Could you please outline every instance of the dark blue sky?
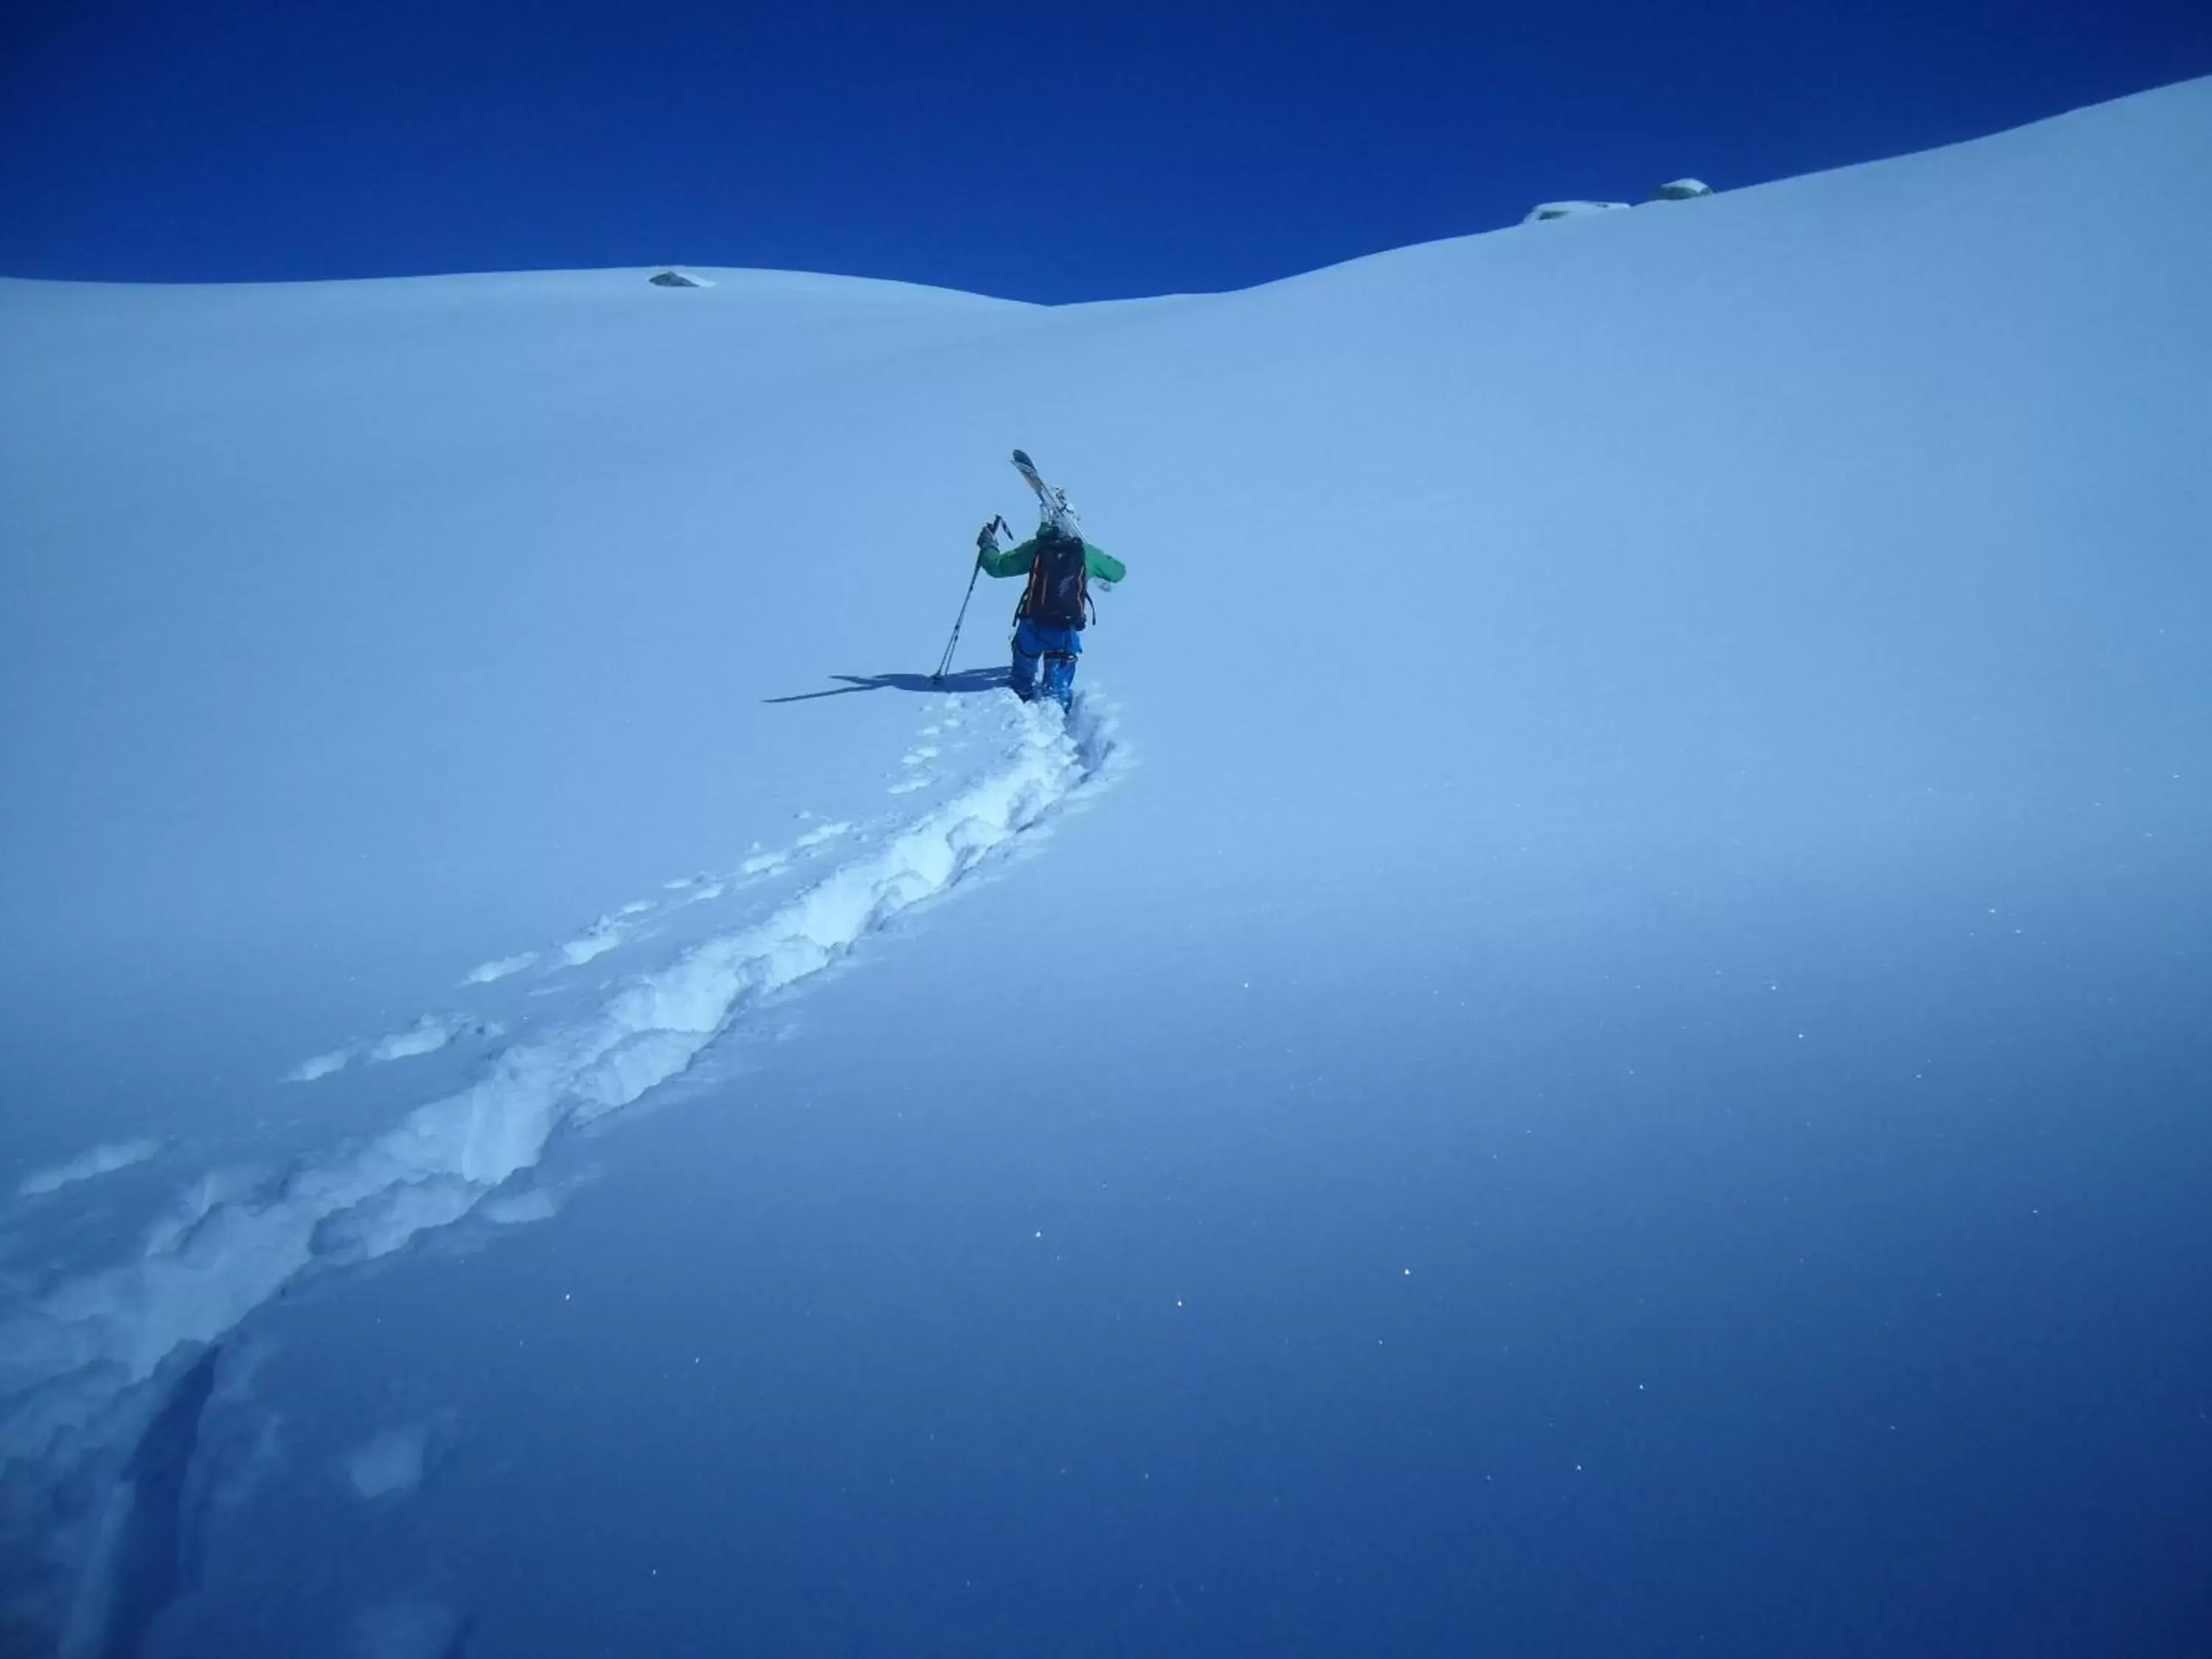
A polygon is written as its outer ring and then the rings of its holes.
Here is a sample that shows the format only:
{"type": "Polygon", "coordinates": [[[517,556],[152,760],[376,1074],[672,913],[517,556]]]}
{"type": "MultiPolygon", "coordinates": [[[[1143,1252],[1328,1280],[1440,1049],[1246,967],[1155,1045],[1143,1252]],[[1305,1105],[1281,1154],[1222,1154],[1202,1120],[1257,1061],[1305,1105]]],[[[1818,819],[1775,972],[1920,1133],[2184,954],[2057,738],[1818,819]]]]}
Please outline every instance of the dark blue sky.
{"type": "Polygon", "coordinates": [[[2177,0],[1848,0],[1808,7],[1741,0],[1657,6],[1610,0],[1491,6],[1476,0],[1001,5],[542,0],[526,6],[410,0],[361,5],[262,0],[10,0],[0,21],[0,274],[185,282],[689,262],[881,275],[1043,301],[1238,287],[1391,246],[1510,223],[1538,199],[1594,194],[1640,199],[1662,179],[1692,173],[1724,188],[1954,141],[2212,70],[2212,6],[2177,0]]]}

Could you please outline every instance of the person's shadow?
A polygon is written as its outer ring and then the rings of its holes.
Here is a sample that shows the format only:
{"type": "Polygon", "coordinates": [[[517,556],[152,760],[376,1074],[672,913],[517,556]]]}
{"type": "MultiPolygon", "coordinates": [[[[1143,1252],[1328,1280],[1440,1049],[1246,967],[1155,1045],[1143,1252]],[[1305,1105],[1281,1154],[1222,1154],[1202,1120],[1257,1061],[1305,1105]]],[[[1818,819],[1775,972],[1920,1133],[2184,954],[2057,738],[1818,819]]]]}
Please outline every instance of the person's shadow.
{"type": "Polygon", "coordinates": [[[884,689],[924,694],[934,692],[957,693],[979,691],[1006,684],[1008,671],[1003,667],[961,671],[939,678],[915,673],[893,673],[866,676],[835,675],[830,678],[847,683],[825,690],[763,699],[763,703],[781,704],[884,689]]]}

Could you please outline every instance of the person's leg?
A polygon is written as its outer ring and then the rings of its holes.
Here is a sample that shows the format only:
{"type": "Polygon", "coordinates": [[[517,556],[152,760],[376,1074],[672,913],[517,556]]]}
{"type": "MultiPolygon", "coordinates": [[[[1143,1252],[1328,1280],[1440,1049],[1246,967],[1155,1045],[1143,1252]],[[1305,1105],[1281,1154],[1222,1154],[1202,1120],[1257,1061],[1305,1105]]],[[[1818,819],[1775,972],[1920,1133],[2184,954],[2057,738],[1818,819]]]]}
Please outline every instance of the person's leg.
{"type": "Polygon", "coordinates": [[[1073,650],[1057,649],[1047,653],[1043,659],[1043,694],[1059,702],[1065,711],[1072,706],[1073,685],[1077,663],[1076,653],[1073,650]]]}
{"type": "Polygon", "coordinates": [[[1009,684],[1011,689],[1024,702],[1033,701],[1036,696],[1041,650],[1035,641],[1031,624],[1024,621],[1018,623],[1013,636],[1009,684]]]}
{"type": "Polygon", "coordinates": [[[1052,637],[1044,642],[1051,647],[1044,663],[1045,693],[1060,704],[1064,711],[1072,710],[1073,684],[1082,647],[1082,631],[1071,628],[1052,630],[1052,637]]]}

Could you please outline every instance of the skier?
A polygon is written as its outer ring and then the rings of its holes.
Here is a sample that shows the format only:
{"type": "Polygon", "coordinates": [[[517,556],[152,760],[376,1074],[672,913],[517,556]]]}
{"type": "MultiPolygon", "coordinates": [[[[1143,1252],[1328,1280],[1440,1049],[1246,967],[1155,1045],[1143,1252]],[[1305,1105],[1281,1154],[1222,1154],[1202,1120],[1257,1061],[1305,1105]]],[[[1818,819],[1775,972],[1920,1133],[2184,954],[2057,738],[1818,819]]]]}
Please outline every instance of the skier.
{"type": "Polygon", "coordinates": [[[1003,551],[998,547],[996,518],[977,535],[977,565],[994,579],[1025,574],[1029,579],[1015,615],[1010,684],[1018,696],[1029,702],[1039,696],[1039,668],[1042,666],[1042,691],[1067,709],[1072,702],[1073,678],[1087,617],[1089,580],[1095,578],[1109,588],[1126,576],[1123,563],[1084,540],[1069,521],[1046,513],[1034,537],[1003,551]]]}

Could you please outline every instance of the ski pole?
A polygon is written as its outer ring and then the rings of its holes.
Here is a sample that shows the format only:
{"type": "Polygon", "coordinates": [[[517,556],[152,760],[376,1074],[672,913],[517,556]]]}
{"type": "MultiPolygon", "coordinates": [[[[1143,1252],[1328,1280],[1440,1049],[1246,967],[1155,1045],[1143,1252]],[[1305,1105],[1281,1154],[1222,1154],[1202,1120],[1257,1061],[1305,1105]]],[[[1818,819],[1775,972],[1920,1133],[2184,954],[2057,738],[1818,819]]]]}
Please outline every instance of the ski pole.
{"type": "MultiPolygon", "coordinates": [[[[967,609],[981,570],[981,550],[979,538],[978,558],[971,571],[971,577],[950,639],[936,671],[932,677],[933,684],[940,684],[950,671],[967,609]]],[[[994,516],[994,520],[985,527],[986,535],[994,530],[1002,529],[1012,534],[1002,516],[994,516]]]]}
{"type": "Polygon", "coordinates": [[[980,560],[971,574],[971,578],[950,639],[932,679],[932,684],[940,684],[950,671],[968,605],[981,568],[980,560]]]}

